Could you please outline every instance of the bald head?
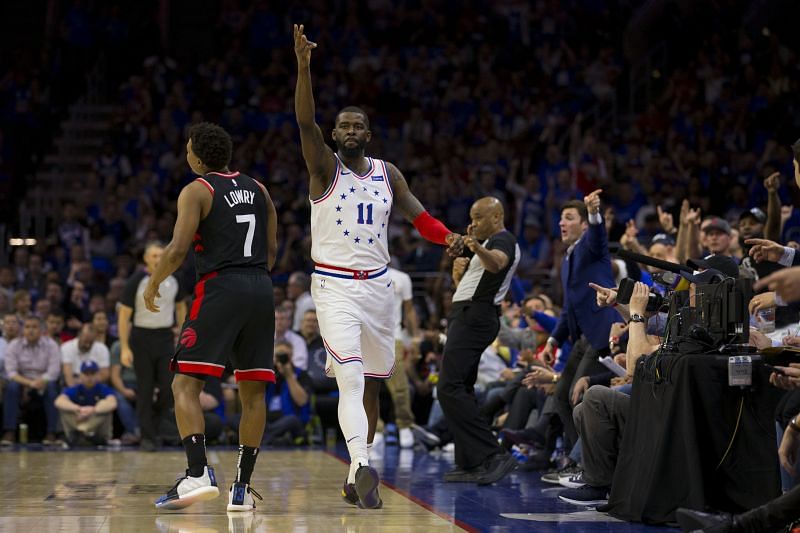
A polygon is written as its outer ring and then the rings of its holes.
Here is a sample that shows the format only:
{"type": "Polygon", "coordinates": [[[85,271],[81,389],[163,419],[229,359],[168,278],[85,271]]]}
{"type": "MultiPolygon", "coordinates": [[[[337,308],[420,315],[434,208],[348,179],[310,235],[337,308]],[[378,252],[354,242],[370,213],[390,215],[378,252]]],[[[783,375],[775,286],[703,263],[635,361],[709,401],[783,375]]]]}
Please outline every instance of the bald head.
{"type": "Polygon", "coordinates": [[[502,203],[495,197],[488,196],[479,199],[473,204],[470,210],[470,217],[472,221],[469,230],[475,238],[482,240],[486,239],[504,229],[504,209],[502,203]]]}

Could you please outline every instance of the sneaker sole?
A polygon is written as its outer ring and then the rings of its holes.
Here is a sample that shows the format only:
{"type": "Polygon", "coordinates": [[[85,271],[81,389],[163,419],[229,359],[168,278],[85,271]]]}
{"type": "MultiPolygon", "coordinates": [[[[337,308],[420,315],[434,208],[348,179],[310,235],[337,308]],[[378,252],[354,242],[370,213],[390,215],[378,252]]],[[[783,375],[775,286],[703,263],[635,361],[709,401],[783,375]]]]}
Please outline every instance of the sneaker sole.
{"type": "Polygon", "coordinates": [[[364,509],[378,509],[382,507],[382,502],[377,491],[379,484],[379,477],[377,472],[374,468],[369,467],[365,474],[359,477],[355,484],[356,492],[359,497],[358,507],[364,509]]]}
{"type": "Polygon", "coordinates": [[[219,496],[219,488],[211,486],[213,487],[201,487],[190,492],[178,499],[168,501],[160,504],[156,503],[155,505],[157,509],[175,510],[182,509],[196,503],[213,499],[219,496]]]}
{"type": "Polygon", "coordinates": [[[558,485],[560,486],[560,481],[557,477],[556,479],[550,478],[545,477],[547,476],[542,476],[540,479],[541,481],[549,484],[558,485]]]}
{"type": "Polygon", "coordinates": [[[255,510],[255,505],[250,506],[243,505],[227,504],[227,511],[232,512],[251,512],[255,510]]]}
{"type": "Polygon", "coordinates": [[[559,495],[560,500],[574,505],[581,506],[591,506],[604,505],[608,503],[608,499],[599,499],[595,500],[583,501],[572,499],[559,495]]]}

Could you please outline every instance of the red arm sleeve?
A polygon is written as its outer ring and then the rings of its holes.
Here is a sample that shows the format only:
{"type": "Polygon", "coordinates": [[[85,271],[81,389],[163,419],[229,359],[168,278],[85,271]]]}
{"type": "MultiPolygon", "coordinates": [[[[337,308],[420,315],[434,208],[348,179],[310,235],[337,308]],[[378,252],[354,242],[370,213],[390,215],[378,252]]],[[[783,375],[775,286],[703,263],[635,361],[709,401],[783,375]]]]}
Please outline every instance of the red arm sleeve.
{"type": "Polygon", "coordinates": [[[445,237],[452,232],[440,221],[431,216],[426,210],[413,220],[413,224],[423,238],[431,242],[442,245],[447,245],[445,237]]]}

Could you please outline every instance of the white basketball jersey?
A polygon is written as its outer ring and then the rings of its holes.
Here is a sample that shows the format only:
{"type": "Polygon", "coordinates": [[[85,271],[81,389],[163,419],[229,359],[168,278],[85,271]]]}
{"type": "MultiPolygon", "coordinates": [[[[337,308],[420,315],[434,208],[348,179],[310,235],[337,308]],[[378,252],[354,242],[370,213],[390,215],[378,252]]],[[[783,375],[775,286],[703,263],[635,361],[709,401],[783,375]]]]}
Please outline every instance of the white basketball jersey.
{"type": "Polygon", "coordinates": [[[385,163],[378,159],[368,158],[369,168],[365,175],[360,176],[345,166],[337,156],[336,174],[330,186],[319,199],[311,201],[311,224],[312,242],[311,255],[314,263],[360,270],[372,270],[384,267],[390,262],[387,236],[393,196],[385,163]]]}

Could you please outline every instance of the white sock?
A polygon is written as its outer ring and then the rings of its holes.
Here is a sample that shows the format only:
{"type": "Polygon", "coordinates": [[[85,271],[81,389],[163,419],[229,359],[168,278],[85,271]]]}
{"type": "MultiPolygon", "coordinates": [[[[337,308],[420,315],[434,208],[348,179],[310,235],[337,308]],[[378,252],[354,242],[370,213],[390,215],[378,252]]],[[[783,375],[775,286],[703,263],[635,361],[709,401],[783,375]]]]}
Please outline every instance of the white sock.
{"type": "Polygon", "coordinates": [[[359,362],[353,362],[342,365],[335,362],[335,374],[339,390],[338,416],[341,429],[346,441],[351,461],[347,483],[355,483],[355,473],[359,466],[368,465],[368,450],[367,446],[368,420],[363,404],[364,386],[363,365],[359,362]]]}

